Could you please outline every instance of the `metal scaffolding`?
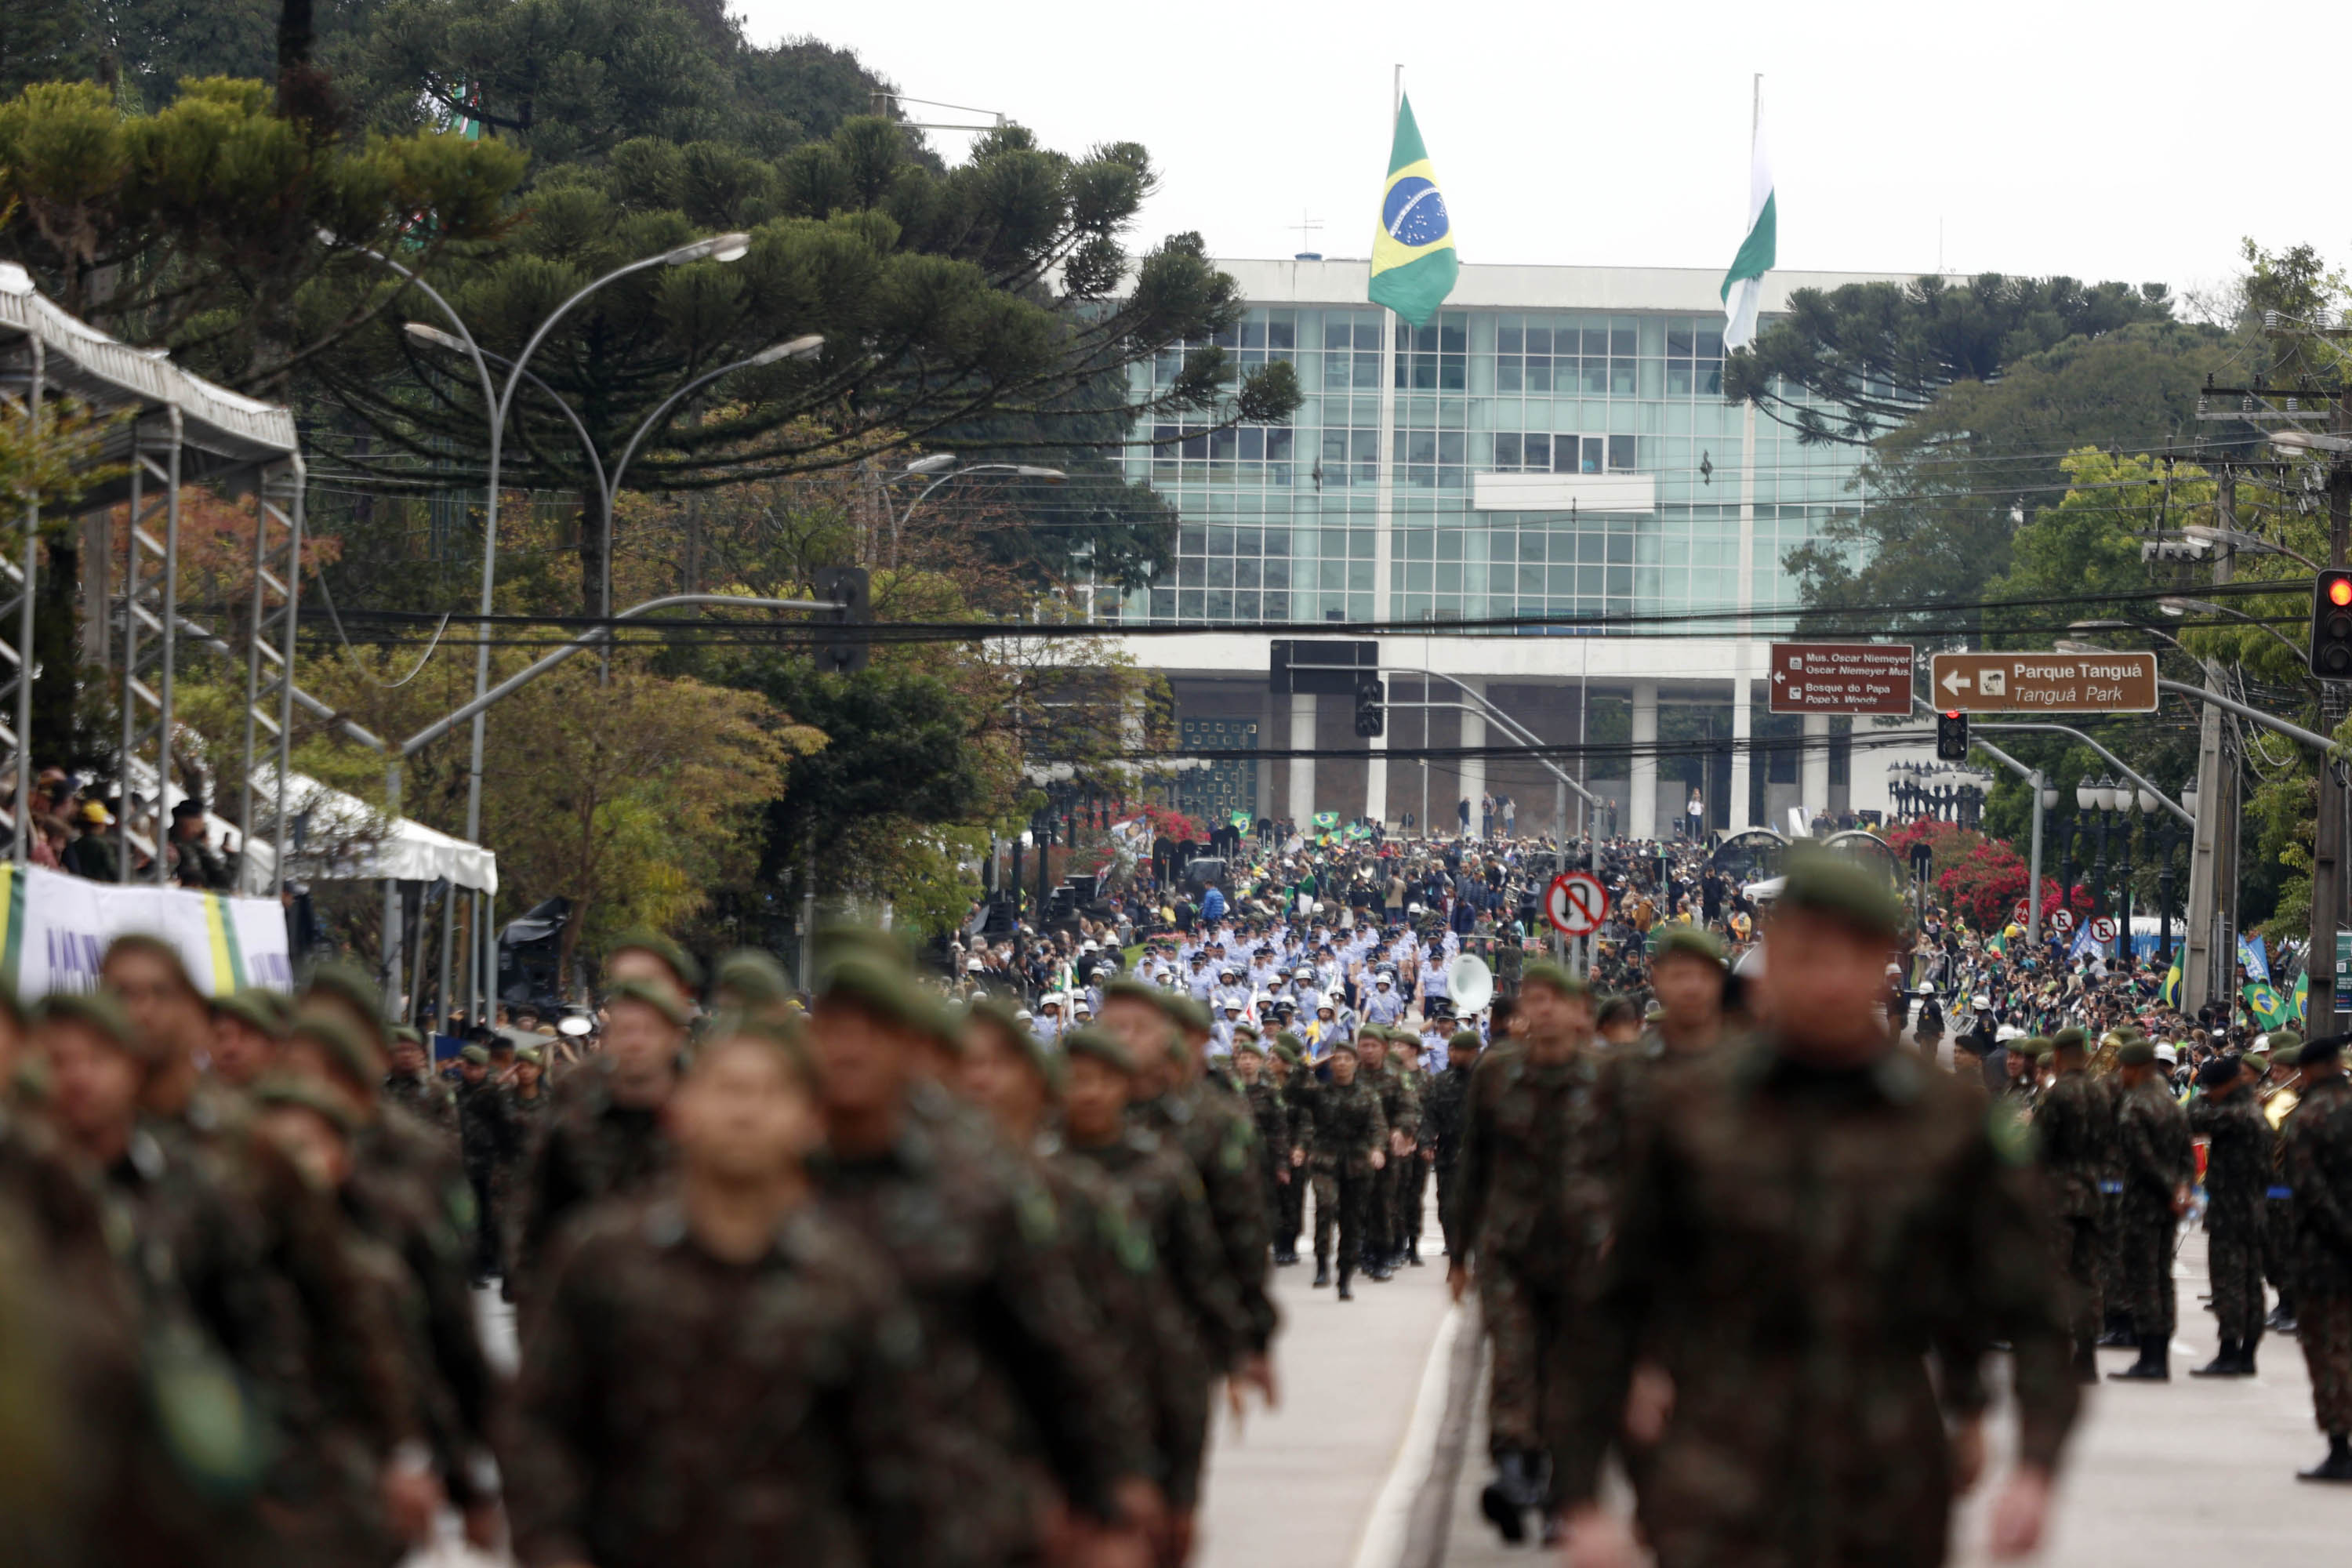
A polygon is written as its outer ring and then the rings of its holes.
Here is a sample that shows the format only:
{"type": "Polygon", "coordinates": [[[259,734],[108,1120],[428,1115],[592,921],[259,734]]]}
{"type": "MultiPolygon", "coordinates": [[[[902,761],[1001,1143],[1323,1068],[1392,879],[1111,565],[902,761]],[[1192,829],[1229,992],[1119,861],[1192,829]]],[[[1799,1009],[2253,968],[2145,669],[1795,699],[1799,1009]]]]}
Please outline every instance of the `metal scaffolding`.
{"type": "MultiPolygon", "coordinates": [[[[292,691],[290,674],[298,613],[302,474],[295,424],[288,409],[236,394],[183,372],[163,356],[134,349],[87,326],[40,297],[22,268],[0,263],[0,397],[37,439],[46,418],[62,402],[114,423],[87,458],[89,469],[114,475],[75,499],[87,525],[84,657],[103,668],[121,712],[119,773],[127,809],[135,786],[152,789],[159,835],[172,775],[174,687],[181,652],[195,646],[235,658],[239,651],[182,616],[176,600],[184,487],[199,484],[224,497],[255,492],[258,508],[253,616],[246,638],[248,710],[241,777],[246,783],[238,825],[248,839],[263,825],[284,866],[285,811],[257,812],[251,782],[265,753],[283,779],[292,691]],[[127,503],[126,540],[113,542],[109,515],[127,503]]],[[[43,519],[35,506],[15,520],[23,533],[0,566],[0,778],[9,782],[1,816],[16,865],[31,857],[33,683],[38,677],[35,623],[42,603],[43,519]]],[[[160,852],[152,868],[159,884],[169,873],[160,852]]],[[[124,855],[119,876],[129,880],[131,858],[124,855]]]]}

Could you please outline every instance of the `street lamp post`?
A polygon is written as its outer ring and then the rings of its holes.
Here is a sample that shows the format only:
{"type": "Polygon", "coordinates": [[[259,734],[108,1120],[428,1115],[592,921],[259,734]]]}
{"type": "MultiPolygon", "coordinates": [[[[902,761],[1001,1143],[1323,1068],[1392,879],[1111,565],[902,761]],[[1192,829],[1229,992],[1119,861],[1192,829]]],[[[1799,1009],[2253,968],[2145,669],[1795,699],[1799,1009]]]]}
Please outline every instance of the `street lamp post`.
{"type": "MultiPolygon", "coordinates": [[[[409,269],[372,250],[362,251],[414,282],[452,322],[466,352],[474,363],[490,412],[486,477],[485,538],[478,613],[475,701],[479,702],[488,690],[497,555],[497,534],[504,424],[530,359],[555,325],[583,300],[618,279],[656,267],[684,265],[704,260],[732,262],[749,252],[750,236],[736,231],[698,240],[615,268],[576,290],[542,321],[513,362],[504,387],[496,391],[485,357],[465,323],[443,298],[409,269]]],[[[471,727],[467,782],[467,839],[479,841],[487,710],[476,711],[471,727]]],[[[487,921],[477,921],[486,989],[496,986],[487,921]]]]}

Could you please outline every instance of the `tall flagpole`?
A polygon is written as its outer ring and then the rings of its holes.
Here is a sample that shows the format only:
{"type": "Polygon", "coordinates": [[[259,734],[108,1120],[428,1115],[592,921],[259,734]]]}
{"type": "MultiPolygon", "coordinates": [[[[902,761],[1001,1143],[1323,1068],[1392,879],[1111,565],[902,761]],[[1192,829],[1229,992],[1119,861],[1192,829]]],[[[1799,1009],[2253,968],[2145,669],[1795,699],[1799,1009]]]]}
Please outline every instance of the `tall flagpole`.
{"type": "MultiPolygon", "coordinates": [[[[1391,618],[1391,578],[1396,410],[1397,318],[1392,309],[1381,308],[1381,376],[1372,604],[1372,620],[1383,625],[1391,618]]],[[[1368,741],[1365,817],[1376,824],[1386,820],[1388,772],[1385,731],[1368,741]]],[[[1391,146],[1401,113],[1402,63],[1392,68],[1391,146]]]]}

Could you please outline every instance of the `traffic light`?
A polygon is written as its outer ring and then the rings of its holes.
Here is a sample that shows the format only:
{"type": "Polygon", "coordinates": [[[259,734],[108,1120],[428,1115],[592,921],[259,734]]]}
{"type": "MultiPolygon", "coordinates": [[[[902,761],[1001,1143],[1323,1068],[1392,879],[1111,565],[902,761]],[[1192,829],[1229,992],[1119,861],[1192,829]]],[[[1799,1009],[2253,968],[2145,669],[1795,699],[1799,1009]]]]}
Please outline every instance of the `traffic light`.
{"type": "Polygon", "coordinates": [[[2352,679],[2352,570],[2323,570],[2316,574],[2308,664],[2312,674],[2325,679],[2352,679]]]}
{"type": "Polygon", "coordinates": [[[1360,737],[1370,738],[1381,736],[1384,731],[1384,713],[1385,693],[1384,683],[1376,678],[1360,681],[1356,688],[1355,732],[1360,737]]]}
{"type": "Polygon", "coordinates": [[[1969,719],[1964,711],[1939,712],[1937,719],[1937,755],[1939,761],[1958,763],[1966,761],[1969,751],[1969,719]]]}
{"type": "MultiPolygon", "coordinates": [[[[815,571],[815,596],[843,605],[843,609],[820,613],[820,624],[833,629],[871,626],[871,611],[868,572],[864,567],[829,567],[815,571]]],[[[827,636],[821,635],[814,650],[817,668],[827,673],[846,674],[866,670],[870,660],[870,642],[866,632],[839,629],[827,636]]]]}

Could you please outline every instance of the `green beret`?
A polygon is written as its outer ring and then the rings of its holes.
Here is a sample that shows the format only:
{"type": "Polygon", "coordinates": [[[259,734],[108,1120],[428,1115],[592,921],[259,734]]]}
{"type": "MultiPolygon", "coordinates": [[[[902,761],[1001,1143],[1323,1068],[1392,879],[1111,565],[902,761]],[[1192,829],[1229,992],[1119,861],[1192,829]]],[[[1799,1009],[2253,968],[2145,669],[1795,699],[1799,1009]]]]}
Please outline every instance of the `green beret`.
{"type": "Polygon", "coordinates": [[[1547,959],[1527,963],[1521,973],[1520,984],[1522,990],[1530,985],[1541,985],[1563,996],[1590,998],[1593,995],[1590,984],[1571,973],[1564,967],[1547,959]]]}
{"type": "Polygon", "coordinates": [[[478,1045],[469,1045],[463,1047],[459,1054],[462,1060],[469,1064],[487,1067],[489,1061],[489,1054],[486,1048],[478,1045]]]}
{"type": "Polygon", "coordinates": [[[2038,1059],[2049,1055],[2053,1048],[2053,1041],[2038,1036],[2011,1042],[2009,1048],[2014,1053],[2032,1059],[2038,1059]]]}
{"type": "Polygon", "coordinates": [[[818,1000],[844,1001],[900,1027],[954,1045],[954,1032],[947,1016],[908,971],[892,967],[864,952],[841,955],[824,972],[818,1000]]]}
{"type": "Polygon", "coordinates": [[[518,1062],[527,1063],[535,1067],[544,1067],[544,1053],[541,1047],[536,1046],[526,1046],[518,1048],[515,1054],[518,1062]]]}
{"type": "Polygon", "coordinates": [[[357,1116],[348,1099],[299,1075],[274,1073],[263,1077],[246,1092],[250,1101],[258,1109],[294,1108],[309,1110],[327,1121],[347,1139],[358,1129],[357,1116]]]}
{"type": "Polygon", "coordinates": [[[105,959],[101,960],[100,970],[102,975],[107,963],[117,952],[144,952],[164,961],[186,989],[193,991],[197,989],[188,973],[184,957],[176,945],[164,938],[149,932],[132,931],[117,936],[110,942],[105,959]]]}
{"type": "Polygon", "coordinates": [[[403,1025],[393,1026],[386,1031],[386,1043],[404,1043],[422,1046],[425,1043],[422,1032],[411,1026],[403,1025]]]}
{"type": "Polygon", "coordinates": [[[288,1037],[296,1040],[307,1039],[323,1047],[331,1065],[362,1090],[373,1092],[383,1070],[382,1057],[372,1040],[364,1039],[337,1016],[313,1012],[299,1016],[289,1028],[288,1037]]]}
{"type": "Polygon", "coordinates": [[[1650,940],[1650,954],[1653,964],[1666,957],[1677,953],[1701,957],[1721,967],[1724,962],[1722,944],[1714,933],[1703,926],[1670,921],[1654,928],[1650,940]]]}
{"type": "Polygon", "coordinates": [[[116,996],[107,992],[54,992],[41,998],[33,1010],[32,1020],[35,1025],[59,1023],[81,1025],[94,1030],[112,1045],[143,1061],[158,1060],[162,1053],[146,1043],[116,996]]]}
{"type": "Polygon", "coordinates": [[[1237,1038],[1233,1053],[1236,1056],[1245,1054],[1263,1058],[1265,1053],[1254,1036],[1237,1038]]]}
{"type": "Polygon", "coordinates": [[[2300,1032],[2291,1028],[2269,1032],[2267,1037],[2270,1049],[2273,1055],[2284,1058],[2292,1056],[2300,1051],[2305,1041],[2300,1032]]]}
{"type": "Polygon", "coordinates": [[[276,994],[248,987],[211,1000],[211,1006],[215,1016],[231,1018],[256,1031],[274,1039],[283,1036],[288,1016],[275,1002],[276,994]]]}
{"type": "Polygon", "coordinates": [[[1002,1031],[1019,1047],[1032,1068],[1051,1087],[1059,1088],[1060,1064],[1026,1025],[1018,1018],[1013,1010],[992,997],[983,997],[967,1003],[963,1016],[966,1026],[975,1024],[991,1025],[1002,1031]]]}
{"type": "Polygon", "coordinates": [[[742,1039],[775,1048],[787,1059],[796,1076],[805,1082],[814,1082],[814,1065],[808,1055],[801,1025],[788,1016],[780,1016],[772,1013],[729,1010],[711,1017],[695,1058],[696,1062],[711,1059],[714,1046],[742,1039]]]}
{"type": "Polygon", "coordinates": [[[2050,1039],[2053,1051],[2076,1050],[2080,1051],[2088,1049],[2088,1038],[2084,1030],[2077,1026],[2070,1026],[2060,1030],[2050,1039]]]}
{"type": "Polygon", "coordinates": [[[669,989],[643,980],[631,979],[616,983],[607,990],[606,1005],[624,1001],[635,1002],[653,1008],[675,1027],[684,1027],[690,1016],[688,1007],[669,989]]]}
{"type": "Polygon", "coordinates": [[[2116,1058],[2120,1066],[2129,1067],[2152,1065],[2156,1059],[2155,1047],[2146,1040],[2137,1038],[2123,1042],[2116,1050],[2116,1058]]]}
{"type": "Polygon", "coordinates": [[[824,977],[834,963],[859,957],[887,969],[912,974],[915,967],[907,946],[896,935],[880,928],[856,921],[838,921],[821,925],[814,936],[813,957],[818,978],[817,990],[824,990],[824,977]]]}
{"type": "Polygon", "coordinates": [[[1792,853],[1777,905],[1783,910],[1800,910],[1835,920],[1870,936],[1894,938],[1904,924],[1902,908],[1885,874],[1827,851],[1792,853]]]}
{"type": "Polygon", "coordinates": [[[1205,1004],[1185,993],[1168,991],[1160,994],[1168,999],[1162,1004],[1163,1009],[1181,1030],[1204,1034],[1211,1028],[1212,1020],[1205,1004]]]}
{"type": "Polygon", "coordinates": [[[310,975],[305,988],[306,994],[321,993],[344,1000],[369,1022],[374,1043],[380,1047],[384,1039],[383,1019],[383,1005],[381,992],[367,972],[345,961],[332,960],[317,965],[310,975]]]}
{"type": "Polygon", "coordinates": [[[780,963],[772,954],[756,949],[743,949],[729,953],[719,962],[715,974],[715,988],[753,1005],[780,1003],[790,996],[793,988],[780,963]]]}
{"type": "Polygon", "coordinates": [[[608,968],[613,955],[626,951],[642,951],[654,955],[673,971],[689,993],[698,989],[703,979],[699,963],[676,942],[663,934],[646,928],[637,928],[625,933],[606,949],[606,962],[608,968]]]}
{"type": "Polygon", "coordinates": [[[1058,1038],[1062,1050],[1068,1058],[1087,1057],[1102,1062],[1125,1074],[1133,1075],[1137,1069],[1133,1058],[1120,1041],[1107,1030],[1092,1026],[1083,1026],[1065,1033],[1058,1038]]]}
{"type": "Polygon", "coordinates": [[[1462,1048],[1475,1050],[1482,1047],[1481,1037],[1474,1030],[1459,1030],[1448,1037],[1447,1046],[1449,1049],[1462,1048]]]}

